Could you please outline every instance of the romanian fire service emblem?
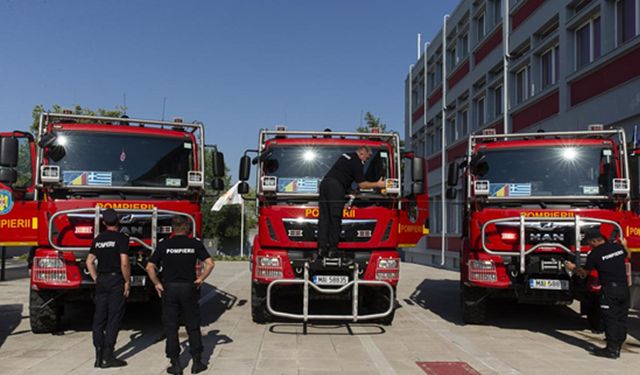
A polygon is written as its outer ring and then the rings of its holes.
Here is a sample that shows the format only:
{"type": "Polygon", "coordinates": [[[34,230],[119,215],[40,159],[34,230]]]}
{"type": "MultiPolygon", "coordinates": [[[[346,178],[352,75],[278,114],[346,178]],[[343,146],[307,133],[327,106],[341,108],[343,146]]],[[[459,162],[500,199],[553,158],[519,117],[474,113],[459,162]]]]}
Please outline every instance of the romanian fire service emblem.
{"type": "Polygon", "coordinates": [[[13,206],[13,200],[11,192],[6,190],[0,190],[0,215],[8,214],[11,210],[13,206]]]}

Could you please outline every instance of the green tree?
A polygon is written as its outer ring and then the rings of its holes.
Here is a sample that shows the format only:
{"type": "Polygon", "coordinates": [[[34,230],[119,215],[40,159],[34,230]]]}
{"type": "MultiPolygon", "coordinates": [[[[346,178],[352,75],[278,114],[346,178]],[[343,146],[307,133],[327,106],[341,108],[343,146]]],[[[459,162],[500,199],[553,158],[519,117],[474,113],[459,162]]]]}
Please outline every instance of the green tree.
{"type": "Polygon", "coordinates": [[[357,132],[366,133],[371,133],[374,128],[379,129],[380,133],[385,133],[387,125],[381,122],[379,117],[374,116],[372,113],[367,111],[364,116],[364,119],[367,125],[357,127],[357,132]]]}
{"type": "MultiPolygon", "coordinates": [[[[95,110],[75,104],[71,109],[73,114],[80,115],[114,117],[119,117],[126,113],[126,107],[122,106],[117,106],[113,109],[98,108],[95,110]]],[[[33,120],[30,129],[31,132],[35,134],[38,130],[40,114],[45,112],[56,113],[62,113],[63,109],[67,109],[57,104],[52,105],[50,110],[46,110],[42,104],[39,104],[34,107],[32,114],[33,120]]]]}

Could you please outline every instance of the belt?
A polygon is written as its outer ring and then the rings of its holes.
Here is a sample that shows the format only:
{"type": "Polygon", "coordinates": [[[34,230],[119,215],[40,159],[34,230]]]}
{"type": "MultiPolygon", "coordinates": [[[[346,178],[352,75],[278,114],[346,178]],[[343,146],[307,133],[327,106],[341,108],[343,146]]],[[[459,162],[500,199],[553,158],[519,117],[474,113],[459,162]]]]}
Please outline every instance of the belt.
{"type": "Polygon", "coordinates": [[[104,275],[115,276],[120,275],[121,277],[121,273],[119,272],[98,272],[98,275],[104,275]]]}

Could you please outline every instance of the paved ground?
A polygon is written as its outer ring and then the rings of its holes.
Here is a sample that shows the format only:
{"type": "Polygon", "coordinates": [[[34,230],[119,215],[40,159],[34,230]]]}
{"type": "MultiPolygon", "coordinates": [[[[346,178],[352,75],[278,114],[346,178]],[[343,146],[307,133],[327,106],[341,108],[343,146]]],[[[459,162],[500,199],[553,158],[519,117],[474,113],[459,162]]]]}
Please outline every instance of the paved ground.
{"type": "MultiPolygon", "coordinates": [[[[630,335],[621,358],[615,361],[591,356],[587,350],[591,345],[603,345],[603,337],[584,330],[585,321],[569,307],[514,306],[502,303],[492,308],[489,324],[482,326],[462,326],[459,318],[457,273],[413,264],[404,264],[399,289],[399,308],[393,326],[385,327],[373,324],[327,325],[310,325],[308,334],[303,336],[301,325],[285,323],[258,325],[252,323],[250,316],[249,272],[246,262],[219,263],[202,294],[204,355],[210,361],[209,374],[311,374],[334,373],[361,374],[425,374],[416,362],[461,361],[483,374],[636,374],[640,363],[640,317],[634,310],[630,317],[630,335]]],[[[163,374],[166,366],[158,309],[139,305],[129,307],[117,345],[117,352],[130,363],[123,369],[96,370],[92,367],[93,353],[90,328],[92,309],[86,305],[71,307],[63,323],[64,335],[33,335],[30,331],[28,316],[28,281],[23,270],[12,270],[9,281],[0,284],[0,374],[100,374],[104,373],[163,374]]],[[[186,363],[190,356],[183,353],[182,362],[186,363]]],[[[181,332],[182,341],[186,345],[186,334],[181,332]]]]}

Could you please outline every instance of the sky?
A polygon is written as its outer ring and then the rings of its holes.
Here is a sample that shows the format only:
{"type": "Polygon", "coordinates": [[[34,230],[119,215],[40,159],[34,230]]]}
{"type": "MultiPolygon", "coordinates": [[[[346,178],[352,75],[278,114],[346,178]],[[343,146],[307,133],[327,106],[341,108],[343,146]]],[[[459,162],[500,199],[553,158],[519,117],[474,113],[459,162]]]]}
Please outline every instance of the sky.
{"type": "Polygon", "coordinates": [[[369,111],[386,123],[388,129],[404,133],[404,83],[409,67],[416,59],[417,34],[422,32],[422,41],[431,40],[441,26],[443,15],[453,11],[458,0],[296,0],[223,0],[219,1],[113,0],[0,0],[0,131],[29,129],[33,107],[39,103],[49,108],[56,103],[68,108],[76,104],[93,108],[111,108],[126,103],[129,117],[161,119],[165,100],[165,119],[181,116],[188,122],[199,120],[205,123],[207,143],[218,144],[233,175],[237,176],[238,161],[244,150],[257,147],[259,129],[285,124],[290,130],[354,130],[361,122],[362,113],[369,111]]]}

